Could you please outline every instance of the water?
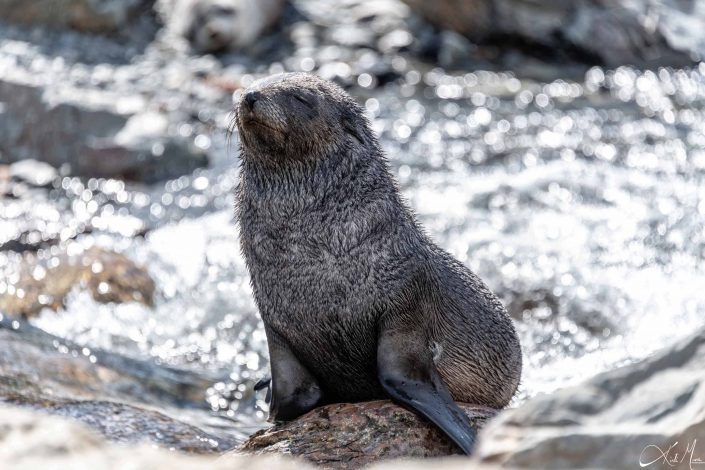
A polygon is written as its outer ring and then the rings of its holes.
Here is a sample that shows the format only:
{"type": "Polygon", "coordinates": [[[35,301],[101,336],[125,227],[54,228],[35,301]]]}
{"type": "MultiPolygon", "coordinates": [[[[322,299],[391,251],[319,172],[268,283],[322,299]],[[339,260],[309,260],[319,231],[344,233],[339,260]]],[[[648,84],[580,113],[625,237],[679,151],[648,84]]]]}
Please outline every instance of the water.
{"type": "MultiPolygon", "coordinates": [[[[543,83],[515,78],[511,73],[481,72],[457,74],[406,64],[401,81],[377,88],[364,76],[351,91],[364,104],[405,196],[432,238],[472,268],[503,298],[519,329],[525,356],[524,376],[517,401],[578,382],[601,371],[642,358],[705,325],[705,276],[701,262],[705,254],[705,119],[705,65],[687,70],[637,71],[626,67],[611,71],[592,68],[583,80],[543,83]]],[[[204,134],[216,157],[212,167],[184,177],[149,187],[110,180],[81,180],[64,176],[51,190],[31,190],[24,198],[0,200],[0,233],[31,229],[76,248],[97,245],[121,251],[147,267],[159,287],[154,309],[137,304],[97,304],[87,292],[72,291],[64,311],[44,311],[32,324],[81,344],[191,369],[223,372],[230,377],[212,388],[207,396],[212,408],[231,416],[247,415],[262,420],[264,404],[251,398],[250,386],[267,370],[266,339],[251,296],[248,275],[239,250],[233,214],[233,189],[237,182],[237,135],[229,147],[225,138],[226,119],[204,134]],[[89,223],[94,231],[81,233],[89,223]]],[[[21,255],[0,252],[0,271],[9,285],[21,255]]],[[[57,252],[45,249],[38,254],[48,263],[57,252]]]]}

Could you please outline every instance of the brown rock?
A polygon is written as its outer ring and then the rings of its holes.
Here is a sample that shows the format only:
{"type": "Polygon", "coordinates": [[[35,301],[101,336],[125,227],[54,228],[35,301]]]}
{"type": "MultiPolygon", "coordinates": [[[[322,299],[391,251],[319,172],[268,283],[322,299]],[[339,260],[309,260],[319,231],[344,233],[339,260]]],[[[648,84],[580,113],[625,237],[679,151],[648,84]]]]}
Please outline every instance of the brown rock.
{"type": "Polygon", "coordinates": [[[32,257],[25,258],[25,265],[21,268],[19,281],[13,284],[14,289],[0,295],[0,310],[14,316],[30,317],[36,315],[44,308],[56,310],[63,306],[67,294],[77,285],[87,287],[96,301],[105,303],[137,301],[149,306],[153,304],[155,285],[147,271],[122,254],[94,247],[77,256],[70,256],[65,253],[59,256],[59,266],[46,269],[32,257]]]}
{"type": "Polygon", "coordinates": [[[474,37],[483,37],[491,32],[492,8],[491,4],[487,1],[447,0],[438,1],[418,0],[404,0],[412,9],[419,13],[430,22],[442,28],[451,30],[474,37]]]}
{"type": "MultiPolygon", "coordinates": [[[[389,401],[374,401],[360,403],[327,405],[316,409],[291,422],[276,425],[271,428],[257,432],[235,452],[253,454],[283,453],[302,457],[308,461],[329,468],[344,469],[361,467],[382,460],[397,458],[421,458],[454,455],[460,453],[459,449],[437,428],[413,413],[389,401]]],[[[475,426],[481,427],[487,419],[495,415],[497,410],[484,407],[461,405],[475,426]]]]}

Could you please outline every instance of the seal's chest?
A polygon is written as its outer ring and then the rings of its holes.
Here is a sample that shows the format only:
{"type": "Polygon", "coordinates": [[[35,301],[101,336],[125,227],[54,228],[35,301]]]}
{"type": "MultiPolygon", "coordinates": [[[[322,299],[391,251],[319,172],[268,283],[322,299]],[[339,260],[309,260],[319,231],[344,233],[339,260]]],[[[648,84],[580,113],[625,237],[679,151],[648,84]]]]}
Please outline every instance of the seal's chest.
{"type": "Polygon", "coordinates": [[[355,253],[366,235],[358,230],[349,229],[350,223],[333,222],[329,220],[322,221],[313,217],[282,221],[276,224],[265,224],[260,228],[251,231],[252,248],[259,259],[275,263],[295,263],[297,267],[327,265],[332,267],[358,263],[365,261],[355,253]]]}
{"type": "Polygon", "coordinates": [[[257,230],[253,231],[250,253],[252,271],[257,271],[259,280],[265,283],[275,285],[293,301],[300,299],[307,301],[313,296],[319,301],[335,304],[348,302],[371,282],[373,270],[372,258],[350,251],[349,246],[355,239],[349,235],[325,225],[311,221],[307,223],[296,220],[280,224],[275,228],[257,230]]]}
{"type": "Polygon", "coordinates": [[[338,218],[315,211],[286,217],[273,211],[261,210],[253,214],[243,226],[245,243],[244,248],[259,304],[266,322],[276,324],[286,331],[314,323],[326,330],[330,336],[343,335],[341,328],[356,329],[362,317],[374,316],[374,304],[380,294],[375,287],[375,256],[367,256],[358,249],[350,250],[350,245],[357,242],[360,232],[342,230],[347,226],[338,218]]]}
{"type": "Polygon", "coordinates": [[[281,332],[297,358],[310,369],[316,371],[321,384],[334,397],[346,400],[359,399],[372,399],[375,395],[371,392],[377,389],[376,372],[376,354],[377,346],[376,319],[372,316],[359,312],[344,310],[326,313],[313,307],[306,319],[295,316],[278,316],[276,331],[281,332]],[[357,387],[356,391],[351,395],[352,389],[357,387]]]}
{"type": "Polygon", "coordinates": [[[276,276],[268,276],[266,283],[269,287],[269,303],[273,300],[277,301],[276,315],[285,317],[281,321],[314,320],[322,324],[341,325],[348,323],[354,324],[360,316],[371,315],[373,307],[370,289],[362,276],[350,267],[341,267],[336,262],[324,259],[317,262],[308,261],[288,264],[290,265],[278,267],[276,276]]]}

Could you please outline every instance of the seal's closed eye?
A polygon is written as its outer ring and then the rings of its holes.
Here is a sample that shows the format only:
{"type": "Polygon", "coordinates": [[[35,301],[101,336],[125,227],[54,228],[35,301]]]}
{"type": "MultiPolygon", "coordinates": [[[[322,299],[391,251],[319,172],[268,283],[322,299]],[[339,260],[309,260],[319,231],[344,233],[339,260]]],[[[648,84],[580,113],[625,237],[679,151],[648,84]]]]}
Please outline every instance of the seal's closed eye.
{"type": "Polygon", "coordinates": [[[341,121],[342,126],[344,130],[361,144],[364,145],[364,141],[363,137],[364,133],[363,129],[361,127],[362,124],[357,120],[355,115],[348,112],[343,114],[341,121]]]}
{"type": "Polygon", "coordinates": [[[311,102],[306,98],[298,94],[293,94],[292,97],[309,108],[313,108],[313,106],[311,102]]]}

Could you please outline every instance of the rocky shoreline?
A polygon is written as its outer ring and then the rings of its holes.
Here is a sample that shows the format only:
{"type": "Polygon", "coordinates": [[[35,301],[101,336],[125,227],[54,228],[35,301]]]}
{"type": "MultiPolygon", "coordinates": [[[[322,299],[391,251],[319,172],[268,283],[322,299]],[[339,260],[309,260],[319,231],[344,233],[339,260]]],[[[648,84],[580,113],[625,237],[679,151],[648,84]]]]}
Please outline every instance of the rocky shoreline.
{"type": "MultiPolygon", "coordinates": [[[[77,348],[17,320],[1,319],[0,334],[0,454],[10,455],[20,463],[40,457],[9,449],[2,443],[15,433],[26,433],[21,448],[57,448],[62,450],[50,457],[85,464],[84,448],[98,446],[126,453],[133,448],[135,453],[128,460],[138,462],[160,452],[141,445],[146,442],[185,454],[204,454],[226,456],[212,463],[225,466],[228,458],[236,458],[229,468],[266,462],[279,468],[300,463],[294,457],[324,468],[342,469],[357,468],[396,459],[429,458],[456,455],[458,450],[436,429],[410,412],[387,401],[331,405],[317,409],[296,420],[255,433],[240,445],[246,435],[236,423],[224,422],[203,408],[203,397],[213,378],[201,377],[199,387],[193,379],[184,380],[183,372],[144,363],[136,368],[133,360],[104,352],[77,348]],[[29,429],[45,425],[81,429],[73,435],[56,435],[46,442],[47,429],[29,433],[21,423],[30,419],[39,423],[29,429]],[[260,460],[256,455],[286,455],[293,460],[260,460]]],[[[705,330],[645,360],[599,375],[575,387],[532,398],[516,408],[500,411],[464,406],[466,412],[481,430],[476,454],[468,461],[479,468],[495,466],[514,468],[632,468],[644,462],[663,462],[659,450],[669,449],[676,468],[685,468],[705,454],[696,444],[705,440],[705,397],[702,364],[705,359],[705,330]]],[[[204,462],[173,452],[168,459],[186,468],[196,468],[204,462]]],[[[436,468],[442,461],[426,462],[436,468]]]]}

